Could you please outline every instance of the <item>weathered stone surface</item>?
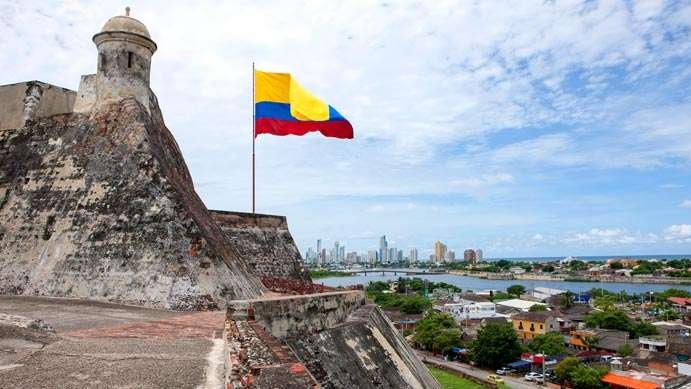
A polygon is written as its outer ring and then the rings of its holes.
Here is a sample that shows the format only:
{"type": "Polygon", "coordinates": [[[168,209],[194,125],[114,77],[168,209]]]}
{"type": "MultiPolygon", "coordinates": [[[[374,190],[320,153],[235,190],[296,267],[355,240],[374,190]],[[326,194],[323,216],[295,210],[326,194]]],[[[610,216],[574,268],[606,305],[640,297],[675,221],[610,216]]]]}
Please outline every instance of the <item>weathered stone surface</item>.
{"type": "Polygon", "coordinates": [[[38,81],[29,81],[0,86],[0,131],[4,129],[22,127],[27,120],[50,116],[57,114],[72,112],[76,97],[75,91],[38,81]]]}
{"type": "Polygon", "coordinates": [[[395,328],[376,305],[364,305],[363,292],[347,291],[288,297],[268,298],[246,301],[235,301],[230,304],[228,320],[226,324],[227,358],[226,382],[236,387],[273,388],[281,382],[295,382],[297,375],[273,375],[265,368],[252,369],[252,366],[278,366],[298,362],[300,367],[305,369],[320,388],[424,388],[439,389],[439,385],[395,328]]]}
{"type": "Polygon", "coordinates": [[[281,339],[291,336],[298,336],[303,333],[311,333],[335,326],[345,321],[349,314],[365,303],[365,296],[363,291],[341,291],[299,296],[283,296],[271,298],[265,298],[247,301],[231,301],[229,308],[232,316],[249,316],[259,323],[274,336],[281,339]]]}
{"type": "Polygon", "coordinates": [[[16,316],[22,316],[33,320],[42,319],[55,328],[56,333],[0,325],[0,387],[4,389],[21,388],[216,388],[223,382],[223,371],[211,368],[216,364],[223,365],[221,336],[225,316],[223,312],[177,312],[81,300],[19,296],[0,296],[0,311],[16,316]],[[217,344],[221,346],[216,361],[214,350],[217,344]]]}
{"type": "Polygon", "coordinates": [[[282,216],[221,211],[212,210],[211,213],[215,221],[219,224],[240,257],[253,268],[254,273],[262,277],[283,278],[311,284],[312,280],[303,262],[300,252],[289,231],[286,218],[282,216]]]}
{"type": "Polygon", "coordinates": [[[388,388],[392,389],[405,388],[441,388],[402,337],[386,318],[377,306],[367,305],[353,313],[345,324],[313,334],[305,333],[301,336],[291,337],[286,340],[297,356],[305,365],[322,388],[326,389],[345,388],[388,388]]]}
{"type": "Polygon", "coordinates": [[[242,259],[238,258],[194,190],[191,178],[176,142],[166,127],[152,91],[148,110],[132,97],[106,106],[88,115],[72,113],[29,121],[26,127],[0,131],[0,293],[79,297],[185,310],[224,305],[226,300],[259,296],[264,291],[260,281],[242,259]]]}

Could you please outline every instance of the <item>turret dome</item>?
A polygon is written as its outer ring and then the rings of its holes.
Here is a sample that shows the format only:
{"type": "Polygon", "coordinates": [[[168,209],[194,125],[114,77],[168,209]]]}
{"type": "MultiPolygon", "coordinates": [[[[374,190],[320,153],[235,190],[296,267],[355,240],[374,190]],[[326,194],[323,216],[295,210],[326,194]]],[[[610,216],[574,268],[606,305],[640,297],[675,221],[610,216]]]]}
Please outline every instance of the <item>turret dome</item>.
{"type": "Polygon", "coordinates": [[[120,15],[112,17],[105,23],[100,32],[94,35],[93,40],[98,47],[102,42],[111,41],[124,41],[138,44],[147,48],[152,54],[156,51],[157,47],[154,41],[153,41],[147,28],[142,22],[129,16],[130,9],[127,6],[125,15],[120,15]]]}
{"type": "Polygon", "coordinates": [[[127,32],[139,35],[151,39],[151,37],[147,28],[143,23],[136,19],[131,17],[127,16],[118,15],[111,18],[106,22],[100,32],[127,32]]]}

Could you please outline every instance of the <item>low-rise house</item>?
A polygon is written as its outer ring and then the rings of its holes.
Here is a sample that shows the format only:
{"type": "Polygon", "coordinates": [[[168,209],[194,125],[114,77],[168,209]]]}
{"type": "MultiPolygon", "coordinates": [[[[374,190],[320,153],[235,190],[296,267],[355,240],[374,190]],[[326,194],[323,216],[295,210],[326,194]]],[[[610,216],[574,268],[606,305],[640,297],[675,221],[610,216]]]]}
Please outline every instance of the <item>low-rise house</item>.
{"type": "Polygon", "coordinates": [[[629,339],[629,334],[625,331],[602,329],[585,329],[581,330],[576,330],[571,332],[571,336],[568,341],[568,346],[579,351],[604,351],[610,353],[615,353],[623,346],[627,344],[633,348],[638,347],[638,341],[634,339],[629,339]]]}
{"type": "Polygon", "coordinates": [[[509,300],[502,301],[495,303],[499,306],[502,306],[516,309],[522,311],[527,312],[532,306],[537,305],[546,305],[546,304],[538,302],[524,300],[522,299],[511,299],[509,300]]]}
{"type": "Polygon", "coordinates": [[[685,325],[678,322],[668,321],[658,321],[658,322],[651,323],[657,328],[659,333],[665,335],[666,337],[675,336],[691,336],[691,326],[685,325]]]}
{"type": "Polygon", "coordinates": [[[602,378],[602,382],[608,385],[613,389],[665,389],[668,387],[664,384],[673,378],[665,375],[646,373],[633,370],[622,371],[612,370],[602,378]]]}
{"type": "Polygon", "coordinates": [[[522,312],[511,317],[514,330],[515,330],[519,338],[524,341],[528,341],[539,335],[549,332],[559,332],[559,324],[555,315],[549,311],[538,311],[536,312],[522,312]]]}
{"type": "Polygon", "coordinates": [[[560,332],[569,333],[574,330],[585,328],[585,319],[588,314],[594,310],[589,305],[581,304],[575,304],[568,308],[563,308],[560,303],[561,296],[553,296],[549,301],[552,310],[558,318],[560,325],[560,332]]]}
{"type": "Polygon", "coordinates": [[[682,313],[691,312],[691,298],[673,297],[668,297],[667,300],[676,310],[682,313]]]}
{"type": "Polygon", "coordinates": [[[497,316],[496,305],[491,302],[477,302],[462,299],[457,302],[442,304],[444,305],[435,305],[434,309],[450,314],[458,321],[472,319],[483,319],[497,316]]]}
{"type": "Polygon", "coordinates": [[[655,335],[651,336],[640,337],[638,340],[640,345],[640,353],[641,357],[646,357],[652,352],[665,352],[667,347],[667,338],[663,335],[655,335]]]}
{"type": "Polygon", "coordinates": [[[557,296],[567,292],[566,290],[556,289],[544,287],[536,287],[528,292],[531,296],[540,300],[547,300],[554,296],[557,296]]]}
{"type": "Polygon", "coordinates": [[[453,292],[451,289],[441,288],[435,288],[432,293],[430,297],[435,300],[448,300],[453,298],[453,292]]]}
{"type": "Polygon", "coordinates": [[[498,315],[498,316],[481,319],[475,319],[463,320],[459,322],[459,325],[464,339],[473,339],[477,337],[477,332],[488,324],[492,323],[505,324],[511,323],[508,317],[502,315],[498,315]]]}

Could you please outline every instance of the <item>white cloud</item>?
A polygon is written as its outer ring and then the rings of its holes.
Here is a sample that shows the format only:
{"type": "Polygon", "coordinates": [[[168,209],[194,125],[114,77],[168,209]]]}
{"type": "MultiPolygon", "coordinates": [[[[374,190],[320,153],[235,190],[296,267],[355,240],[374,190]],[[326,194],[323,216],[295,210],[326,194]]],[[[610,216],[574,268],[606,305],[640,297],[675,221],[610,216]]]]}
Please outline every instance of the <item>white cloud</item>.
{"type": "Polygon", "coordinates": [[[637,240],[635,236],[631,234],[625,229],[616,228],[610,229],[593,228],[586,232],[582,233],[578,233],[564,239],[565,242],[574,243],[578,243],[586,245],[621,245],[635,243],[637,240]]]}
{"type": "Polygon", "coordinates": [[[531,239],[534,241],[544,241],[545,238],[544,237],[542,234],[536,233],[538,234],[533,235],[531,239]]]}
{"type": "Polygon", "coordinates": [[[685,208],[691,208],[691,199],[687,199],[683,201],[679,204],[680,207],[685,208]]]}
{"type": "MultiPolygon", "coordinates": [[[[304,86],[340,110],[355,126],[356,138],[349,142],[312,135],[304,137],[260,137],[257,142],[257,199],[259,211],[281,213],[307,203],[318,205],[292,215],[291,228],[314,224],[315,235],[349,217],[341,203],[357,198],[357,212],[397,213],[379,227],[382,233],[418,211],[443,219],[450,203],[467,202],[477,221],[487,209],[499,208],[482,225],[496,225],[487,234],[504,233],[506,226],[531,226],[545,233],[543,244],[559,241],[564,234],[537,223],[576,216],[582,224],[568,227],[570,231],[582,231],[595,222],[616,225],[617,221],[593,220],[593,214],[567,215],[553,203],[573,201],[568,194],[581,189],[579,181],[610,182],[603,169],[623,178],[627,169],[687,169],[691,160],[691,102],[689,96],[691,45],[691,4],[655,2],[529,2],[518,0],[508,3],[440,1],[416,3],[328,2],[214,2],[192,7],[187,2],[131,0],[133,15],[144,22],[159,45],[152,66],[152,87],[157,94],[168,125],[180,145],[203,200],[212,208],[247,210],[250,196],[251,62],[255,60],[259,68],[293,72],[304,86]],[[320,201],[333,198],[345,199],[329,209],[329,218],[319,217],[320,201]],[[582,176],[566,176],[562,183],[549,180],[569,167],[581,170],[582,176]],[[545,206],[515,214],[528,199],[545,206]],[[391,205],[385,197],[405,197],[398,206],[391,205]],[[559,199],[547,197],[553,188],[559,199]]],[[[94,72],[97,54],[90,38],[106,20],[129,5],[121,1],[96,7],[87,1],[0,2],[0,84],[37,79],[76,89],[81,75],[94,72]]],[[[650,241],[650,236],[621,229],[596,229],[568,236],[586,243],[650,241]]],[[[363,224],[354,222],[352,230],[332,233],[359,235],[363,224]]],[[[444,226],[451,231],[462,222],[456,221],[444,226]]],[[[516,233],[517,238],[531,241],[530,236],[516,233]]],[[[502,247],[522,247],[505,241],[502,247]]]]}
{"type": "Polygon", "coordinates": [[[682,224],[678,225],[673,225],[669,227],[664,230],[664,239],[669,241],[682,242],[691,242],[691,225],[687,224],[682,224]]]}

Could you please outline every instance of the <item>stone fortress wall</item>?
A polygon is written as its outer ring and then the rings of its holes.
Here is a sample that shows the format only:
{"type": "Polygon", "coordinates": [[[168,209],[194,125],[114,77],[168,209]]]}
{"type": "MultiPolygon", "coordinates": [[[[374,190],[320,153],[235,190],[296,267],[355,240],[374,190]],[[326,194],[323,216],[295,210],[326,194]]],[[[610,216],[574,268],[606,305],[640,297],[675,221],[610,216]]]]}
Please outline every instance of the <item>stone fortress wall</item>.
{"type": "Polygon", "coordinates": [[[311,285],[312,281],[303,263],[302,257],[289,230],[286,217],[282,216],[210,210],[212,217],[219,225],[235,249],[239,257],[246,261],[257,275],[263,278],[264,284],[268,286],[272,281],[291,280],[311,285]]]}
{"type": "Polygon", "coordinates": [[[35,119],[59,114],[73,112],[77,92],[38,81],[28,81],[6,85],[0,85],[0,130],[23,127],[27,120],[35,119]]]}
{"type": "Polygon", "coordinates": [[[278,386],[292,388],[316,387],[325,388],[426,388],[435,389],[440,387],[400,334],[376,305],[366,303],[364,291],[343,291],[308,295],[233,301],[229,306],[224,339],[226,343],[226,387],[242,388],[246,387],[271,388],[278,386]]]}

